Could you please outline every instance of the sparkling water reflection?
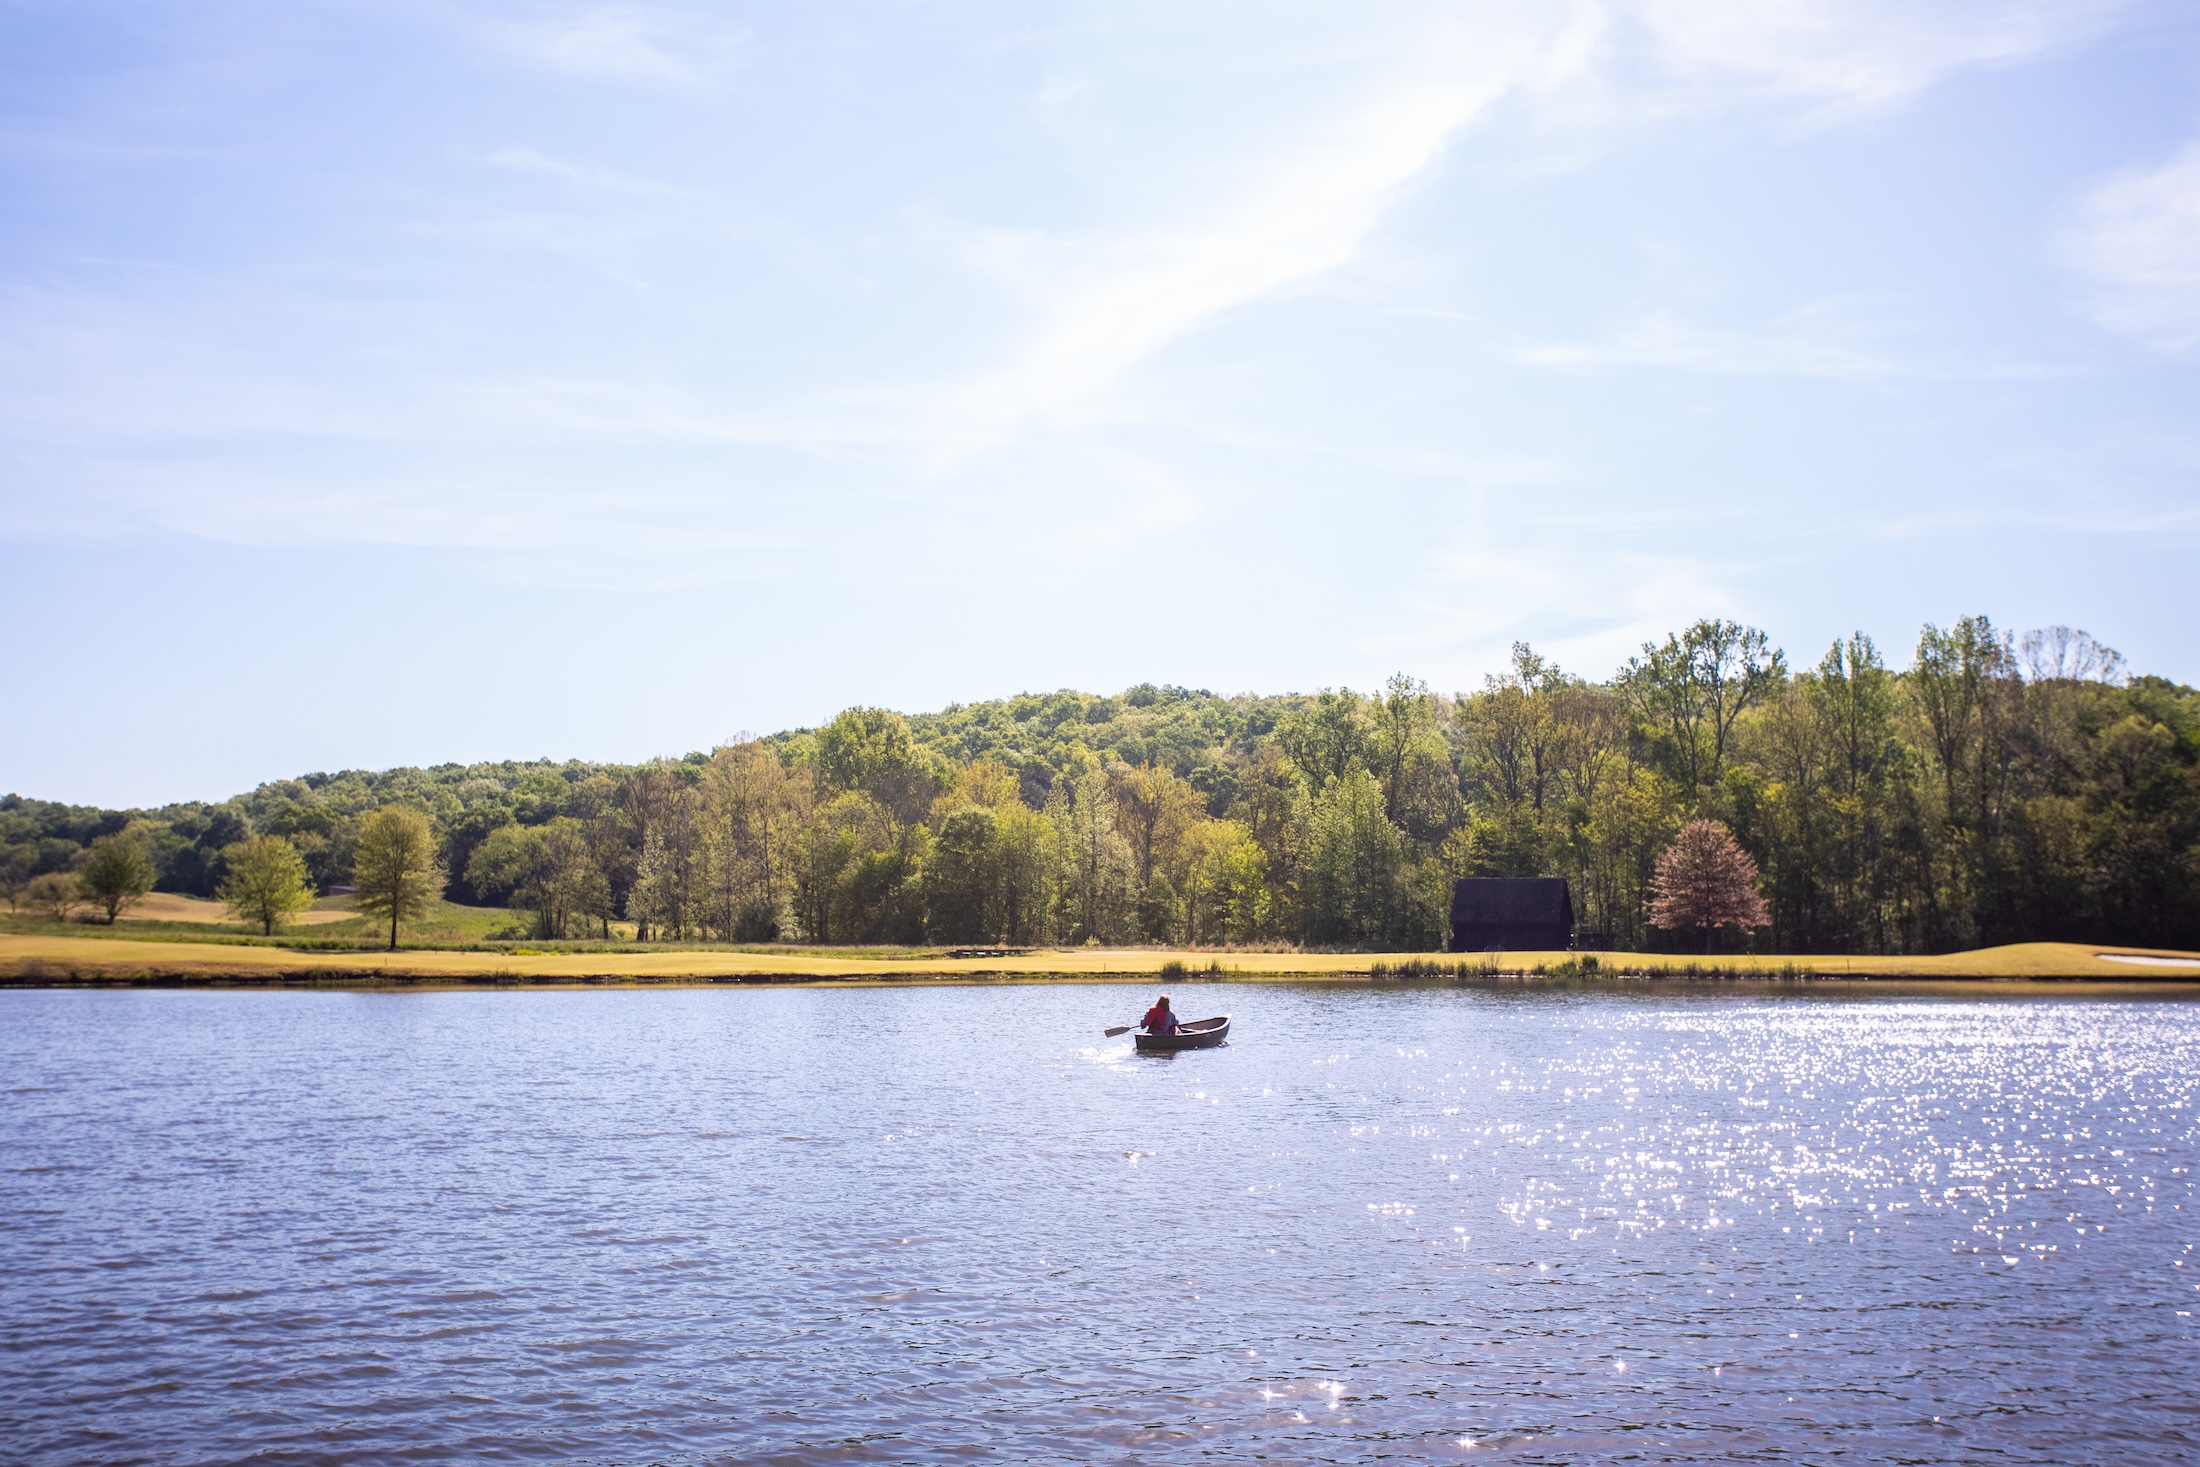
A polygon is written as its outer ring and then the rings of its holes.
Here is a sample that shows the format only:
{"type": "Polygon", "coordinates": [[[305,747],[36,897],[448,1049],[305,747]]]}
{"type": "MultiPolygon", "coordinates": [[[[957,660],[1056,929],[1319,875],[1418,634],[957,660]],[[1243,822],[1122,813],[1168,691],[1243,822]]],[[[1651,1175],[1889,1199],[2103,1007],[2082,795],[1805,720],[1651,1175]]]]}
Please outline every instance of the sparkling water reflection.
{"type": "Polygon", "coordinates": [[[513,1459],[670,1462],[1716,1460],[2177,1461],[2196,1457],[2195,1007],[2188,1003],[1192,987],[1182,1006],[1235,1012],[1231,1047],[1147,1060],[1097,1033],[1142,1008],[1148,989],[1077,987],[443,994],[1,993],[0,1436],[12,1461],[162,1462],[513,1459]]]}

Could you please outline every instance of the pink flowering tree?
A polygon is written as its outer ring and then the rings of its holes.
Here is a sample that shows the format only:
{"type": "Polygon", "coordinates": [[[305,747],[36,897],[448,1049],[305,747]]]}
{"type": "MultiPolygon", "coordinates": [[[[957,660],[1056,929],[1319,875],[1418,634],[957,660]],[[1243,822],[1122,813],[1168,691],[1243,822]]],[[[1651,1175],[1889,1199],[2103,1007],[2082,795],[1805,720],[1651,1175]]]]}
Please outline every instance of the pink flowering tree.
{"type": "Polygon", "coordinates": [[[1703,930],[1707,954],[1716,928],[1729,925],[1745,929],[1769,926],[1769,909],[1757,890],[1758,866],[1722,823],[1705,818],[1689,822],[1659,858],[1650,888],[1649,922],[1667,931],[1703,930]]]}

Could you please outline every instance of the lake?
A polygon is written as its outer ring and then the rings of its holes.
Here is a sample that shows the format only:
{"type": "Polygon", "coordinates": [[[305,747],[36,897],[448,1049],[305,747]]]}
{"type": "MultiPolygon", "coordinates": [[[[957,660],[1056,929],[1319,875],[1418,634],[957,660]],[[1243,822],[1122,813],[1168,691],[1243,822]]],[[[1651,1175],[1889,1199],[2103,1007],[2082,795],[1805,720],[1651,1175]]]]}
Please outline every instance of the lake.
{"type": "Polygon", "coordinates": [[[10,1461],[103,1463],[553,1461],[694,1463],[1705,1461],[2200,1461],[2195,1101],[2200,1099],[2200,1009],[2190,1000],[1252,985],[1180,988],[1180,1012],[1234,1014],[1229,1047],[1144,1060],[1099,1030],[1136,1019],[1152,987],[1024,986],[445,992],[0,992],[0,1436],[10,1461]]]}

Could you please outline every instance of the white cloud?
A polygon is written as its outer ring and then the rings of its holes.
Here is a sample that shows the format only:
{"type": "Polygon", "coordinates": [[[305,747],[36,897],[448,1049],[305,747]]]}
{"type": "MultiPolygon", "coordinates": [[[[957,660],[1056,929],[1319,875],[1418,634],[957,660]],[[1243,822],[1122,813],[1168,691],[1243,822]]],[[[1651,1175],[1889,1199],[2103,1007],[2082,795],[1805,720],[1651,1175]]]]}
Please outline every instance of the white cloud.
{"type": "Polygon", "coordinates": [[[1528,365],[1572,371],[1641,367],[1733,376],[1781,376],[1844,379],[1903,377],[1962,378],[2009,378],[2046,376],[2043,368],[2018,364],[1983,364],[1895,350],[1889,339],[1896,331],[1845,300],[1825,300],[1787,313],[1755,329],[1739,330],[1706,328],[1664,312],[1648,314],[1606,341],[1536,345],[1514,351],[1514,359],[1528,365]]]}
{"type": "Polygon", "coordinates": [[[506,31],[506,38],[519,52],[560,71],[632,82],[694,84],[730,68],[737,61],[742,37],[675,14],[630,7],[610,7],[594,10],[562,22],[506,31]]]}
{"type": "Polygon", "coordinates": [[[1905,370],[1895,361],[1852,340],[1842,340],[1821,330],[1799,329],[1791,321],[1757,332],[1716,330],[1695,326],[1663,312],[1647,316],[1606,342],[1533,346],[1514,353],[1516,359],[1530,365],[1576,371],[1618,367],[1654,367],[1723,375],[1771,375],[1841,378],[1892,376],[1905,370]]]}
{"type": "MultiPolygon", "coordinates": [[[[1287,84],[1269,102],[1280,113],[1299,113],[1276,129],[1284,143],[1225,149],[1207,170],[1216,185],[1203,195],[1186,188],[1146,217],[1080,233],[971,230],[964,237],[967,262],[996,282],[1020,289],[1033,309],[1034,329],[1003,367],[950,388],[946,421],[969,440],[984,441],[1028,416],[1061,409],[1102,392],[1137,363],[1226,312],[1347,265],[1396,199],[1437,162],[1446,144],[1497,100],[1519,89],[1550,85],[1581,65],[1601,22],[1593,5],[1485,10],[1471,24],[1433,18],[1394,34],[1401,44],[1319,100],[1287,84]]],[[[1057,78],[1046,96],[1085,95],[1097,89],[1057,78]]],[[[1310,46],[1297,63],[1309,67],[1330,63],[1310,46]]]]}
{"type": "MultiPolygon", "coordinates": [[[[1000,368],[945,389],[926,414],[941,439],[968,448],[1026,419],[1091,399],[1152,354],[1227,312],[1312,281],[1351,262],[1397,200],[1440,161],[1448,144],[1507,97],[1577,122],[1586,97],[1628,113],[1722,110],[1772,99],[1800,100],[1818,120],[1884,107],[1966,66],[2013,63],[2079,38],[2117,7],[2108,0],[1976,0],[1931,8],[1809,0],[1607,0],[1603,3],[1481,8],[1468,19],[1421,5],[1389,7],[1330,42],[1358,68],[1315,111],[1321,126],[1283,120],[1253,145],[1221,146],[1223,185],[1168,218],[1127,218],[1115,228],[1081,233],[969,229],[966,260],[983,275],[1021,289],[1034,308],[1032,333],[1000,368]]],[[[1756,335],[1702,331],[1659,316],[1605,347],[1538,347],[1525,358],[1545,366],[1664,365],[1715,371],[1853,377],[1911,374],[1999,375],[1999,371],[1903,364],[1859,339],[1798,319],[1756,335]]],[[[1303,110],[1313,69],[1334,59],[1312,31],[1287,36],[1281,20],[1253,26],[1264,45],[1259,77],[1306,73],[1285,89],[1303,110]]],[[[1089,135],[1116,136],[1128,120],[1101,116],[1112,90],[1085,77],[1054,76],[1035,104],[1050,116],[1074,98],[1089,135]]],[[[1149,159],[1174,173],[1202,139],[1181,135],[1149,159]]],[[[1207,141],[1230,136],[1243,121],[1235,118],[1207,141]]]]}
{"type": "Polygon", "coordinates": [[[2200,349],[2200,140],[2158,169],[2125,173],[2104,183],[2086,200],[2065,240],[2066,258],[2097,284],[2094,317],[2106,328],[2135,337],[2165,352],[2185,353],[2200,349]]]}
{"type": "MultiPolygon", "coordinates": [[[[1077,430],[1167,410],[1117,390],[1143,363],[1233,311],[1292,292],[1352,264],[1458,137],[1504,106],[1531,115],[1562,112],[1583,96],[1628,96],[1629,122],[1685,91],[1688,109],[1859,110],[1882,105],[1963,66],[2013,61],[2079,33],[2100,7],[1951,0],[1955,10],[1766,0],[1518,0],[1463,9],[1408,1],[1341,10],[1225,5],[1204,16],[1163,4],[1101,6],[1027,96],[1049,136],[1038,150],[1085,212],[1068,225],[1011,194],[1002,212],[1018,227],[953,226],[963,265],[988,293],[969,296],[980,324],[933,352],[847,352],[831,372],[812,373],[798,356],[781,381],[588,363],[519,374],[506,360],[446,371],[432,389],[412,370],[360,390],[314,391],[314,358],[272,346],[257,360],[228,325],[177,319],[172,364],[162,355],[82,345],[76,413],[139,432],[415,442],[423,456],[547,439],[689,449],[793,446],[815,461],[863,462],[866,479],[943,497],[974,454],[1022,439],[1009,455],[1114,465],[1113,482],[1158,523],[1193,513],[1152,458],[1100,452],[1077,430]]],[[[1901,360],[1871,330],[1808,311],[1744,331],[1696,327],[1670,314],[1649,314],[1608,341],[1536,345],[1518,354],[1527,364],[1567,370],[1643,366],[1710,372],[1861,378],[1934,370],[1901,360]]],[[[713,190],[684,191],[528,147],[487,154],[495,165],[572,183],[605,196],[477,223],[471,233],[579,258],[623,282],[654,281],[637,245],[713,219],[713,190]],[[697,206],[659,210],[645,196],[676,194],[697,206]]],[[[574,12],[563,23],[501,33],[503,42],[560,71],[644,83],[692,85],[735,63],[739,41],[684,13],[622,6],[574,12]]],[[[923,296],[939,261],[890,260],[896,242],[871,235],[847,249],[907,298],[923,296]]],[[[20,412],[51,386],[0,417],[27,437],[62,435],[68,414],[20,412]]],[[[585,540],[596,499],[576,493],[562,530],[585,540]]],[[[21,360],[23,381],[53,377],[51,358],[32,352],[21,360]]],[[[479,496],[491,525],[508,505],[492,483],[479,496]]],[[[240,303],[233,319],[280,320],[290,313],[240,303]]],[[[309,533],[333,535],[351,510],[337,507],[309,533]]],[[[401,472],[387,492],[421,516],[401,472]]],[[[373,498],[374,474],[362,471],[348,500],[373,498]]],[[[85,442],[114,436],[76,423],[85,442]]]]}
{"type": "Polygon", "coordinates": [[[1698,93],[1697,101],[1730,99],[1734,88],[1816,100],[1827,117],[1881,108],[1921,91],[1959,68],[2021,62],[2093,33],[2126,6],[2119,0],[1782,0],[1630,0],[1626,7],[1651,35],[1657,56],[1698,93]]]}

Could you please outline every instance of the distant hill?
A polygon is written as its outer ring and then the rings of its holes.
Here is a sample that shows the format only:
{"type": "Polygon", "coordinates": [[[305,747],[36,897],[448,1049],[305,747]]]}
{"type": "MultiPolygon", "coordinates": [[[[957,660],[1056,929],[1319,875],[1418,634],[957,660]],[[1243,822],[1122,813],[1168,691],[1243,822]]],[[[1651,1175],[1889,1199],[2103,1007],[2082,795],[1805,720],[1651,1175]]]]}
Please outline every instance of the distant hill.
{"type": "MultiPolygon", "coordinates": [[[[306,844],[333,841],[347,821],[388,803],[411,803],[433,814],[447,835],[461,836],[461,868],[466,836],[509,822],[537,826],[567,811],[575,787],[592,777],[626,780],[641,766],[546,759],[313,773],[277,780],[223,799],[185,801],[155,808],[117,809],[69,805],[16,794],[0,795],[0,876],[16,881],[69,866],[95,838],[136,826],[153,845],[162,872],[158,890],[212,896],[221,849],[255,831],[282,834],[306,844]]],[[[1298,695],[1221,697],[1208,692],[1144,683],[1111,697],[1065,690],[961,705],[905,718],[915,743],[955,765],[993,759],[1016,771],[1027,794],[1042,799],[1050,780],[1082,749],[1133,764],[1159,764],[1197,783],[1217,784],[1230,748],[1246,750],[1272,731],[1279,716],[1307,701],[1298,695]]],[[[761,741],[786,756],[799,759],[816,730],[796,729],[768,735],[761,741]]],[[[669,761],[695,770],[708,763],[708,751],[694,751],[669,761]]],[[[325,859],[318,874],[326,879],[338,873],[325,859]]]]}
{"type": "Polygon", "coordinates": [[[527,908],[545,937],[633,922],[636,931],[745,941],[1289,943],[1420,951],[1444,939],[1451,882],[1473,876],[1565,878],[1583,944],[1628,948],[1708,939],[1652,929],[1650,899],[1671,842],[1690,821],[1723,824],[1753,868],[1770,926],[1709,940],[1782,952],[1918,953],[2032,940],[2200,948],[2200,693],[2159,677],[2127,677],[2116,653],[2064,628],[2013,637],[1971,617],[1950,629],[1924,628],[1912,666],[1893,671],[1860,634],[1797,669],[1756,630],[1708,620],[1668,637],[1602,683],[1566,675],[1524,646],[1481,690],[1445,696],[1401,675],[1377,691],[1257,696],[1143,684],[1107,697],[1064,689],[911,714],[851,708],[827,724],[633,765],[541,760],[305,774],[226,799],[107,811],[10,795],[0,800],[0,887],[72,868],[95,838],[127,832],[151,849],[163,892],[212,895],[229,846],[253,833],[289,838],[323,888],[345,880],[358,817],[392,803],[430,816],[455,900],[527,908]]]}

